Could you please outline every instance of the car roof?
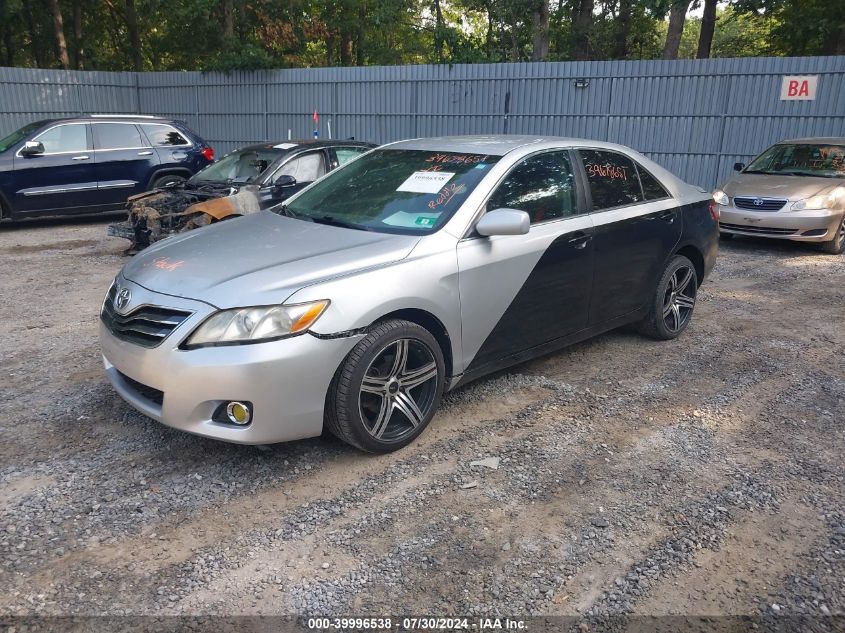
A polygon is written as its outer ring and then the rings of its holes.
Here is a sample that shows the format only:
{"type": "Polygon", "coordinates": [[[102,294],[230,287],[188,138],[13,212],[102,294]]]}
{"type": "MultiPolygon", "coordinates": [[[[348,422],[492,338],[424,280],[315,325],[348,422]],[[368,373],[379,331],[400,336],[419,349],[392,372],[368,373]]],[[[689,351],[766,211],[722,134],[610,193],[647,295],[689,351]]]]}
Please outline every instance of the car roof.
{"type": "Polygon", "coordinates": [[[370,148],[375,146],[375,144],[361,141],[351,140],[338,140],[308,139],[294,139],[296,140],[273,141],[242,146],[233,151],[270,149],[293,150],[302,147],[316,148],[341,146],[346,147],[353,146],[370,148]]]}
{"type": "Polygon", "coordinates": [[[629,151],[632,149],[618,144],[579,138],[533,135],[506,135],[480,135],[450,136],[410,139],[389,144],[384,147],[413,150],[456,152],[463,152],[503,156],[512,151],[528,146],[552,143],[570,147],[587,147],[629,151]]]}
{"type": "Polygon", "coordinates": [[[126,114],[85,114],[76,116],[47,119],[36,122],[44,125],[65,122],[88,122],[93,121],[116,122],[138,122],[161,123],[172,123],[179,122],[175,119],[150,115],[126,114]]]}
{"type": "Polygon", "coordinates": [[[787,139],[778,142],[775,144],[845,144],[845,137],[804,137],[806,138],[787,139]]]}

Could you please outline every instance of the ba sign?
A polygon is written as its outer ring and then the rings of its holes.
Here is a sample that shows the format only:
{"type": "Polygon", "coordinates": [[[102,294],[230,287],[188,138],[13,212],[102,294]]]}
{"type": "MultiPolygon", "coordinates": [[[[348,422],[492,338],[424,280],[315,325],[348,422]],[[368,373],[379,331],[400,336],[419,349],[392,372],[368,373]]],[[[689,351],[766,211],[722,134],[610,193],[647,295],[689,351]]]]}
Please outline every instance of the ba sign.
{"type": "Polygon", "coordinates": [[[781,100],[815,100],[818,81],[818,75],[810,76],[783,76],[780,97],[781,100]]]}

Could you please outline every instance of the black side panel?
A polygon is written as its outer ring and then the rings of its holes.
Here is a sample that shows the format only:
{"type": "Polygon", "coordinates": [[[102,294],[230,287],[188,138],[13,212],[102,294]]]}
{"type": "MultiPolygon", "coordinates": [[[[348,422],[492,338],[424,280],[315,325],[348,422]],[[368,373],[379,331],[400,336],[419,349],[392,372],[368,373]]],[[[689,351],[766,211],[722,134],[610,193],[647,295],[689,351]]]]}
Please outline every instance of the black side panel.
{"type": "Polygon", "coordinates": [[[718,224],[711,214],[709,200],[682,206],[683,219],[683,233],[678,250],[686,246],[691,246],[702,254],[704,273],[699,280],[700,284],[713,268],[717,259],[719,237],[718,224]]]}
{"type": "Polygon", "coordinates": [[[548,247],[505,312],[489,335],[467,369],[470,372],[508,356],[584,329],[587,323],[592,282],[593,251],[590,231],[577,231],[559,236],[548,247]]]}

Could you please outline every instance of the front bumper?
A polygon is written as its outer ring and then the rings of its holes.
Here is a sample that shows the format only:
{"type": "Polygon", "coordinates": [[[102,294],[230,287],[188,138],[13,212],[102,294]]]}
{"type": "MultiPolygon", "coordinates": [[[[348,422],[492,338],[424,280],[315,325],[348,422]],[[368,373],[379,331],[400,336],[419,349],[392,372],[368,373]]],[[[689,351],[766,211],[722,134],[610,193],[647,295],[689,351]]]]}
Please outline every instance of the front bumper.
{"type": "Polygon", "coordinates": [[[101,320],[99,336],[107,376],[118,394],[129,404],[147,416],[169,426],[192,433],[235,443],[262,444],[281,442],[316,436],[322,432],[324,403],[334,372],[360,337],[321,339],[309,334],[266,343],[181,350],[177,347],[185,337],[215,309],[201,302],[153,293],[131,282],[121,281],[122,286],[129,286],[138,304],[158,305],[194,312],[157,347],[147,348],[116,338],[101,320]],[[252,403],[252,418],[249,425],[241,426],[217,421],[211,418],[220,405],[232,400],[252,403]]]}
{"type": "Polygon", "coordinates": [[[842,221],[843,210],[767,211],[754,211],[737,208],[731,205],[722,205],[720,209],[719,230],[724,233],[813,242],[824,242],[833,238],[842,221]]]}

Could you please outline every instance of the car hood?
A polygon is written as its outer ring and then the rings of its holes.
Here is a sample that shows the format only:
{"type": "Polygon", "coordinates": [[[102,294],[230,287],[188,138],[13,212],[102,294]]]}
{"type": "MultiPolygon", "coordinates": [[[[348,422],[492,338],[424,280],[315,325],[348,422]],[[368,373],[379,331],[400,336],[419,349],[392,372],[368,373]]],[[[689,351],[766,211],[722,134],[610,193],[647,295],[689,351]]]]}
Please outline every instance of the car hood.
{"type": "Polygon", "coordinates": [[[801,200],[818,194],[842,184],[842,180],[820,177],[788,176],[760,174],[742,174],[736,176],[719,188],[731,197],[738,196],[784,198],[791,201],[801,200]]]}
{"type": "Polygon", "coordinates": [[[168,238],[143,251],[124,267],[122,274],[125,278],[155,292],[203,301],[219,308],[283,303],[292,293],[306,286],[357,271],[385,265],[406,258],[420,238],[372,232],[323,225],[277,215],[266,211],[223,222],[168,238]]]}

